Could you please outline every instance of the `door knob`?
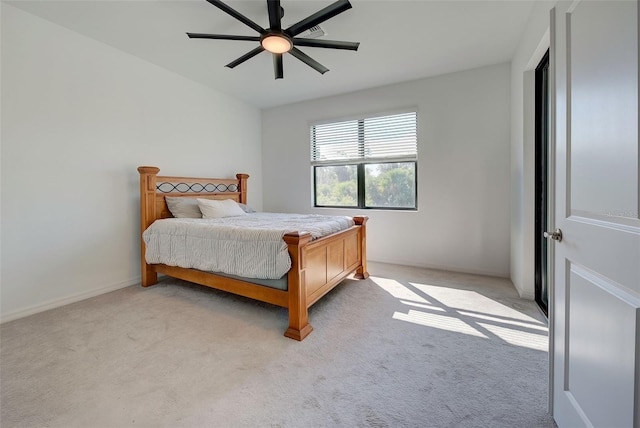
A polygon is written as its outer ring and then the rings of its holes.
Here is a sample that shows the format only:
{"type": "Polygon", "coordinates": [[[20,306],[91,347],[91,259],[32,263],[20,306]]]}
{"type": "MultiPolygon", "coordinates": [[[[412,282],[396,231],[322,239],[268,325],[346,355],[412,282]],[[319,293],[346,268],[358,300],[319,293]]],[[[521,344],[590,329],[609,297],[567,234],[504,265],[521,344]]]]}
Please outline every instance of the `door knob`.
{"type": "Polygon", "coordinates": [[[562,241],[562,232],[558,227],[555,231],[550,233],[545,231],[543,235],[545,238],[554,240],[559,242],[562,241]]]}

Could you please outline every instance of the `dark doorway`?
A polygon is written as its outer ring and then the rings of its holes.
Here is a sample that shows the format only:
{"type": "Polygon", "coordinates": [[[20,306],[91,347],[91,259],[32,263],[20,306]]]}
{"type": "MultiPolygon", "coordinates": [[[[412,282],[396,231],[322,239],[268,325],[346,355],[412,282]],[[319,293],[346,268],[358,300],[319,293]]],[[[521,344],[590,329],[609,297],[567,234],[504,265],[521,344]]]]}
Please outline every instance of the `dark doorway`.
{"type": "Polygon", "coordinates": [[[550,104],[549,91],[549,51],[547,51],[535,70],[535,235],[534,239],[535,245],[535,300],[543,312],[548,316],[548,244],[543,235],[547,229],[548,221],[548,171],[550,104]]]}

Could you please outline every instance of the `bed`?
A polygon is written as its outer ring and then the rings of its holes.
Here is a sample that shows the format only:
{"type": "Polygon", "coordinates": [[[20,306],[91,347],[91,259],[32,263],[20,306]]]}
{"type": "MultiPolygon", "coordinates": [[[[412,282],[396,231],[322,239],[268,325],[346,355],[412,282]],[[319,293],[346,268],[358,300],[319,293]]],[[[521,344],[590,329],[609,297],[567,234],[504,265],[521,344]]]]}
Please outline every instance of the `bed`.
{"type": "Polygon", "coordinates": [[[141,280],[143,288],[157,283],[159,273],[269,303],[288,309],[288,328],[283,335],[299,341],[303,340],[313,329],[308,320],[308,308],[350,275],[358,279],[364,279],[369,276],[366,261],[366,216],[353,216],[353,226],[338,232],[316,239],[308,232],[287,232],[282,238],[286,244],[291,266],[286,275],[286,288],[280,289],[258,283],[254,280],[212,272],[157,263],[147,263],[145,242],[141,234],[157,220],[173,217],[164,197],[195,198],[220,200],[229,199],[241,204],[247,204],[247,174],[237,174],[235,179],[227,179],[188,177],[158,176],[159,168],[151,166],[140,166],[138,170],[140,177],[141,266],[141,280]]]}

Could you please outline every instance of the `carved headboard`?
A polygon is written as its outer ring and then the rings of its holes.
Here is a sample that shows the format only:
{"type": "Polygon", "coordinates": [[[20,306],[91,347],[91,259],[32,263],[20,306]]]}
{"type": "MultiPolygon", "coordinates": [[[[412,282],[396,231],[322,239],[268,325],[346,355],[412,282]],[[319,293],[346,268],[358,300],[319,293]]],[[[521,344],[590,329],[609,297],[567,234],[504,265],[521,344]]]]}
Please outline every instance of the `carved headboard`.
{"type": "Polygon", "coordinates": [[[246,204],[247,196],[247,181],[250,175],[244,174],[236,174],[236,179],[203,178],[191,177],[158,176],[160,169],[152,166],[139,166],[138,170],[140,177],[140,208],[141,232],[157,219],[172,217],[165,200],[165,196],[195,198],[220,199],[231,199],[237,202],[246,204]]]}

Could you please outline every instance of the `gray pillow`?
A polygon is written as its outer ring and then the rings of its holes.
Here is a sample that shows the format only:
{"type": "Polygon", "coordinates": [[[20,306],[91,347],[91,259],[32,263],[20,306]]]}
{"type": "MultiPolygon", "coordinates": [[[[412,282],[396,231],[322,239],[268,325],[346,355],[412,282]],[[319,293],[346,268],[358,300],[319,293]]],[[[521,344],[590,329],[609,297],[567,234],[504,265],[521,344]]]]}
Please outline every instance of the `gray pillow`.
{"type": "Polygon", "coordinates": [[[256,211],[247,205],[246,204],[238,203],[239,206],[247,213],[255,213],[256,211]]]}
{"type": "Polygon", "coordinates": [[[169,210],[175,218],[202,218],[202,214],[198,205],[196,198],[184,197],[173,197],[165,196],[165,200],[167,204],[169,210]]]}

